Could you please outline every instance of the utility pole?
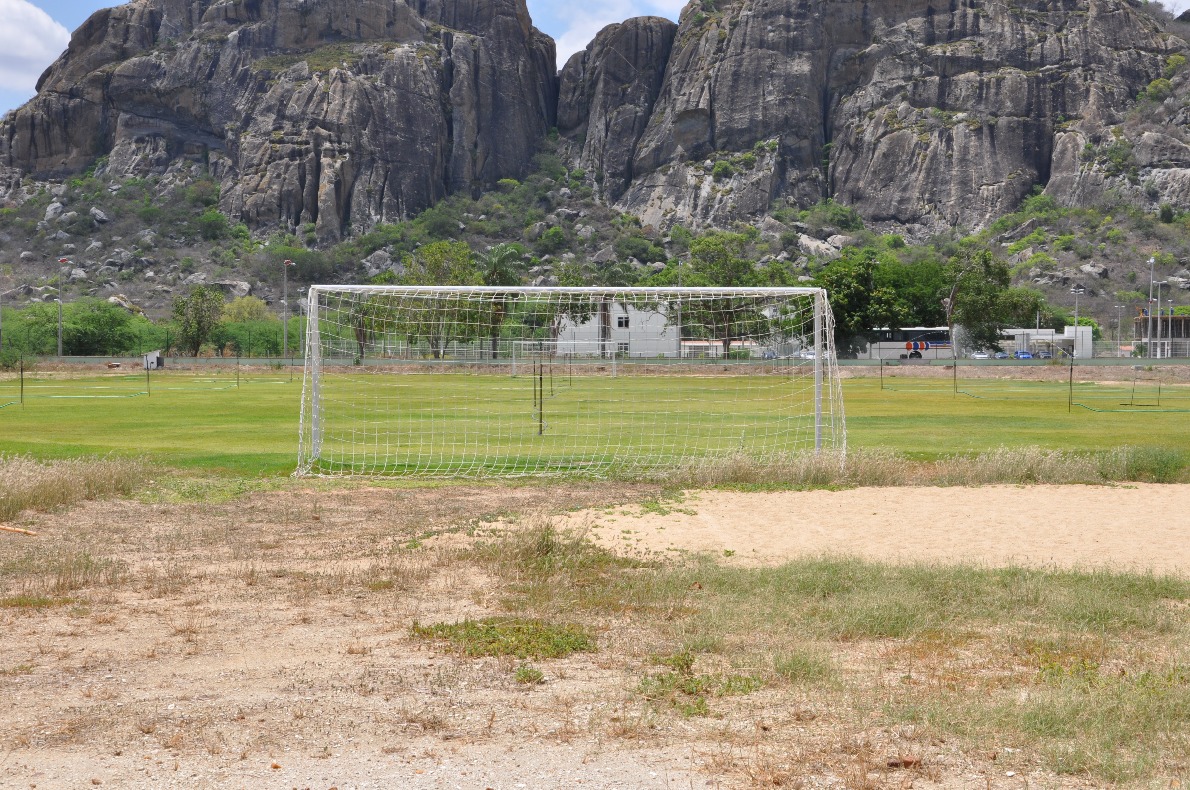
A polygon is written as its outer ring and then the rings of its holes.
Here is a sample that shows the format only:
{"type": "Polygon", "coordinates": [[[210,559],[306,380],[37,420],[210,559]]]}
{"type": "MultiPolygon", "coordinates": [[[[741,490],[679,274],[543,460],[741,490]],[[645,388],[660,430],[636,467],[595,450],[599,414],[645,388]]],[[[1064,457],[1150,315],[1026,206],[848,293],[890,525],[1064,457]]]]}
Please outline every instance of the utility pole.
{"type": "Polygon", "coordinates": [[[287,287],[287,278],[288,268],[295,265],[292,260],[286,259],[283,263],[283,297],[282,301],[283,311],[283,358],[288,358],[288,310],[287,287]]]}
{"type": "Polygon", "coordinates": [[[1153,358],[1152,326],[1153,328],[1153,297],[1155,256],[1151,256],[1148,262],[1150,266],[1150,287],[1147,314],[1148,319],[1147,326],[1146,342],[1147,346],[1147,356],[1153,358]]]}
{"type": "Polygon", "coordinates": [[[1156,306],[1157,314],[1156,318],[1157,322],[1157,345],[1156,358],[1161,358],[1160,343],[1163,333],[1161,323],[1162,316],[1161,313],[1161,290],[1164,282],[1156,282],[1157,291],[1156,306]]]}
{"type": "Polygon", "coordinates": [[[1116,332],[1117,348],[1117,358],[1119,358],[1121,354],[1121,341],[1122,319],[1122,313],[1123,305],[1116,305],[1115,308],[1117,311],[1117,328],[1116,332]]]}
{"type": "Polygon", "coordinates": [[[59,258],[60,269],[58,279],[58,322],[57,345],[57,355],[60,359],[63,355],[63,302],[62,287],[63,275],[62,268],[69,267],[70,263],[69,259],[65,258],[59,258]]]}
{"type": "Polygon", "coordinates": [[[1174,320],[1173,322],[1174,311],[1173,287],[1171,283],[1171,297],[1167,299],[1168,309],[1167,313],[1168,319],[1167,339],[1169,346],[1169,352],[1168,357],[1172,358],[1174,355],[1173,351],[1174,347],[1174,320]]]}
{"type": "Polygon", "coordinates": [[[1071,292],[1076,296],[1074,315],[1074,338],[1072,348],[1072,356],[1077,356],[1079,341],[1079,299],[1081,295],[1086,289],[1080,284],[1076,284],[1071,288],[1071,292]]]}

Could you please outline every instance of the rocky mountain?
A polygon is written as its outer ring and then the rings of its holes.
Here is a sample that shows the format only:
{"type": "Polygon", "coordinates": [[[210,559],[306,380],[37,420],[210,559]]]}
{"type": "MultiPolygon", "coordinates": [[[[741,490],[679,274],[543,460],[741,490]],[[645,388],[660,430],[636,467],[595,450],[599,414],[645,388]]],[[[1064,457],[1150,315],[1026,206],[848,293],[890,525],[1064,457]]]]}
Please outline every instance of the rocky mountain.
{"type": "Polygon", "coordinates": [[[1188,203],[1190,150],[1172,128],[1184,123],[1176,108],[1130,143],[1134,168],[1125,174],[1112,170],[1115,142],[1137,131],[1124,125],[1127,110],[1164,72],[1185,43],[1135,0],[695,0],[675,23],[659,18],[634,19],[607,29],[555,74],[553,41],[535,29],[521,0],[135,0],[91,17],[40,83],[38,96],[0,124],[0,195],[11,195],[22,176],[63,179],[105,157],[108,174],[139,176],[198,162],[221,184],[219,207],[231,220],[258,230],[308,228],[320,244],[415,214],[454,192],[475,194],[525,174],[542,139],[556,125],[564,156],[606,205],[639,217],[645,226],[729,226],[783,207],[805,207],[828,197],[853,207],[871,224],[897,226],[916,236],[951,227],[977,228],[1014,209],[1037,184],[1065,204],[1078,204],[1124,178],[1140,201],[1188,203]],[[1148,179],[1135,175],[1147,166],[1163,172],[1148,179]]]}
{"type": "Polygon", "coordinates": [[[1136,94],[1160,75],[1165,58],[1183,43],[1127,0],[959,0],[945,5],[929,0],[793,0],[739,0],[690,3],[675,30],[658,20],[637,20],[604,32],[563,70],[559,117],[562,131],[574,137],[577,161],[603,175],[605,194],[621,208],[659,226],[675,219],[722,225],[764,212],[775,199],[805,205],[829,196],[854,207],[868,220],[929,227],[979,226],[1014,208],[1033,186],[1076,174],[1080,139],[1119,121],[1136,94]]]}
{"type": "Polygon", "coordinates": [[[80,172],[105,155],[109,172],[134,176],[165,172],[178,161],[202,161],[221,182],[223,212],[254,227],[314,225],[319,240],[329,241],[380,222],[399,220],[457,191],[481,189],[526,171],[539,141],[554,124],[556,97],[554,42],[533,27],[522,0],[135,0],[129,4],[96,13],[73,36],[67,52],[41,77],[37,97],[0,124],[0,167],[39,178],[60,178],[80,172]]]}

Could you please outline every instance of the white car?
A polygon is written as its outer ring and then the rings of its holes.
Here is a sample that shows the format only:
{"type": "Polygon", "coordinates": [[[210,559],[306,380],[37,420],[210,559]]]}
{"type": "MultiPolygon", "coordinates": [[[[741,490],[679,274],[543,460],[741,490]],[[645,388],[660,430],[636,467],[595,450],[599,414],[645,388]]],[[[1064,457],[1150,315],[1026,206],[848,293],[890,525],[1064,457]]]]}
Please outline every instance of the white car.
{"type": "Polygon", "coordinates": [[[991,358],[989,353],[985,351],[975,351],[970,356],[971,359],[980,360],[987,360],[991,358]]]}

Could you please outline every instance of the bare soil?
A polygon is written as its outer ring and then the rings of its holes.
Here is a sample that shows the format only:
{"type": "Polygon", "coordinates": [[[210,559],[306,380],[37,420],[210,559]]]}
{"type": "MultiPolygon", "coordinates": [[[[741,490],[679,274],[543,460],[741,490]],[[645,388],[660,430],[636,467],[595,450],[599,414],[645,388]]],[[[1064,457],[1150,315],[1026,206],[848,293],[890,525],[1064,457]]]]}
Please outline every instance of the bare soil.
{"type": "Polygon", "coordinates": [[[604,508],[567,514],[566,521],[589,528],[594,537],[609,548],[643,553],[711,553],[731,564],[751,566],[776,565],[802,556],[849,555],[877,562],[935,562],[1056,569],[1100,569],[1190,576],[1190,522],[1182,515],[1190,511],[1190,485],[1129,484],[1113,486],[991,486],[967,489],[914,487],[760,493],[690,492],[678,500],[653,509],[604,508]]]}
{"type": "MultiPolygon", "coordinates": [[[[689,719],[658,710],[634,692],[658,645],[656,635],[629,621],[595,620],[599,652],[539,663],[547,682],[531,687],[516,683],[512,658],[467,658],[411,636],[410,625],[500,614],[500,586],[454,551],[503,525],[549,515],[581,525],[621,552],[657,555],[672,551],[735,551],[734,562],[773,563],[804,553],[855,553],[884,560],[957,559],[1061,565],[1111,565],[1190,573],[1189,487],[919,489],[773,494],[697,493],[659,513],[638,504],[663,493],[649,486],[589,485],[301,489],[251,495],[223,504],[90,503],[69,513],[30,517],[20,523],[40,535],[0,538],[0,725],[0,787],[383,788],[1006,787],[1092,787],[1090,780],[1051,775],[993,743],[978,751],[924,735],[913,727],[885,728],[831,696],[793,685],[717,701],[715,716],[689,719]],[[15,605],[22,594],[53,605],[15,605]]],[[[849,646],[843,660],[894,681],[904,673],[902,646],[864,644],[849,646]]]]}

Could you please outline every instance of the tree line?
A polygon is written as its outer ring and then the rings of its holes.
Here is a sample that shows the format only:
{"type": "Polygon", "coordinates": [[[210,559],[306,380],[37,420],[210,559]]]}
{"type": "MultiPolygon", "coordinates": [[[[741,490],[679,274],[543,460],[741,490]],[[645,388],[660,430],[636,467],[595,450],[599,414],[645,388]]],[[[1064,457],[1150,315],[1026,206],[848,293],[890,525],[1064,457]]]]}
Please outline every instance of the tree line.
{"type": "MultiPolygon", "coordinates": [[[[835,317],[835,341],[841,355],[861,353],[877,328],[961,325],[974,347],[997,348],[1003,328],[1036,324],[1058,328],[1069,318],[1049,305],[1037,290],[1012,286],[1009,265],[981,245],[962,241],[940,246],[907,247],[897,236],[879,237],[862,246],[845,246],[836,258],[807,273],[786,260],[757,261],[754,248],[758,232],[750,228],[741,232],[711,231],[687,240],[685,254],[652,268],[635,267],[620,259],[602,264],[576,260],[556,262],[551,272],[558,285],[732,287],[813,285],[825,288],[835,317]]],[[[199,286],[175,298],[169,318],[157,321],[101,299],[85,298],[63,305],[63,353],[72,356],[119,356],[159,349],[179,355],[279,356],[282,352],[282,322],[263,300],[251,296],[228,301],[218,288],[199,286]]],[[[529,280],[528,268],[538,261],[520,244],[500,244],[478,253],[462,241],[437,241],[404,255],[399,266],[372,279],[373,284],[520,286],[529,280]]],[[[40,302],[20,310],[5,309],[0,363],[11,365],[15,357],[55,354],[58,328],[57,304],[40,302]]],[[[507,294],[498,296],[473,323],[483,326],[494,350],[514,300],[507,294]]],[[[362,348],[376,318],[376,305],[356,316],[357,341],[362,348]]],[[[730,341],[739,329],[706,326],[705,332],[730,341]]],[[[290,326],[291,347],[300,345],[301,320],[293,317],[290,326]]],[[[577,304],[571,311],[571,320],[591,318],[577,304]]],[[[719,305],[716,321],[731,315],[730,305],[719,305]]],[[[440,353],[445,336],[440,331],[434,346],[440,353]]],[[[603,320],[606,307],[588,308],[603,320]]]]}

